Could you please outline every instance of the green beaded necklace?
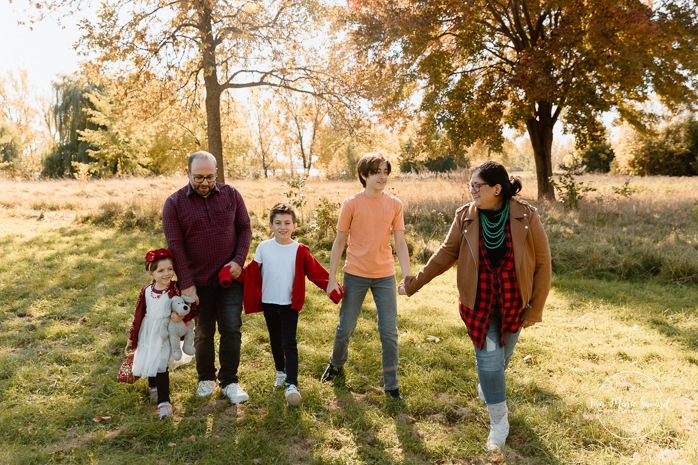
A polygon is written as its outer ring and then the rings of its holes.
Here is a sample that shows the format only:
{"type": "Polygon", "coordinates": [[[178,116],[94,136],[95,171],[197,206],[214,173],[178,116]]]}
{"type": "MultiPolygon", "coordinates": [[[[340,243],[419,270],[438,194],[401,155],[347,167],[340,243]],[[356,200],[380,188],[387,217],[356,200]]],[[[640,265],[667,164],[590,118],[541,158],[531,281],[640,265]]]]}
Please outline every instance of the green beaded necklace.
{"type": "Polygon", "coordinates": [[[480,212],[480,218],[482,226],[484,244],[487,249],[491,250],[499,248],[503,243],[505,239],[505,226],[509,211],[509,204],[507,202],[503,210],[499,213],[493,216],[494,221],[490,220],[487,216],[480,212]]]}

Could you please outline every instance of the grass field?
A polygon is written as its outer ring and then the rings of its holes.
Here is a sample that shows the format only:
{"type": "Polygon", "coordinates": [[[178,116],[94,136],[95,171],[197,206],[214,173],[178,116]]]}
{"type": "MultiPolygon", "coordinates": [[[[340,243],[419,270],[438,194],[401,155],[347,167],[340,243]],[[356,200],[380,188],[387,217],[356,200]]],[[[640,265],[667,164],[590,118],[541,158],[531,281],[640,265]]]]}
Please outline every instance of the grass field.
{"type": "MultiPolygon", "coordinates": [[[[371,302],[367,302],[351,345],[345,384],[336,387],[317,381],[328,359],[338,308],[314,287],[299,320],[300,386],[304,401],[299,408],[285,407],[282,390],[272,391],[274,369],[262,315],[245,316],[240,381],[252,398],[245,405],[232,406],[215,391],[213,399],[197,399],[195,366],[187,364],[171,373],[175,419],[160,423],[149,401],[145,380],[130,386],[115,382],[138,291],[148,280],[140,261],[147,250],[165,245],[159,225],[159,210],[166,196],[186,182],[184,178],[23,183],[0,180],[0,249],[5,258],[0,266],[0,396],[0,464],[119,464],[123,463],[200,464],[696,464],[698,456],[698,179],[633,178],[631,193],[622,190],[625,178],[584,177],[598,189],[582,202],[579,210],[568,212],[556,206],[540,205],[552,247],[555,275],[543,322],[523,332],[507,374],[512,431],[502,456],[485,451],[488,417],[475,391],[477,379],[471,345],[456,310],[455,270],[449,271],[411,298],[399,297],[400,382],[405,404],[388,403],[382,392],[379,342],[371,302]]],[[[404,201],[414,272],[444,238],[456,207],[467,200],[462,175],[445,178],[395,178],[390,190],[404,201]]],[[[304,226],[297,233],[326,264],[331,239],[314,223],[322,197],[334,204],[359,189],[358,182],[311,182],[305,186],[304,226]]],[[[255,228],[254,242],[265,239],[266,210],[290,191],[281,181],[234,181],[245,197],[255,228]]],[[[535,180],[524,175],[524,199],[535,196],[535,180]]]]}

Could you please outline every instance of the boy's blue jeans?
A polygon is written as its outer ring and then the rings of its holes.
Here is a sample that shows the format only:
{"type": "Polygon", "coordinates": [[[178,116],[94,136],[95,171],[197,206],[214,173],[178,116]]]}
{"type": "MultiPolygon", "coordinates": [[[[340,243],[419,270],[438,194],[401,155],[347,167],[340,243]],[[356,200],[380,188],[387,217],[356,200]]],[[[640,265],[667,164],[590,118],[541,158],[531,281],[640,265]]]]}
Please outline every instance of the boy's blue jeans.
{"type": "Polygon", "coordinates": [[[336,367],[342,367],[348,359],[348,346],[355,329],[367,291],[371,290],[376,305],[377,313],[378,327],[382,348],[382,365],[385,390],[393,390],[398,388],[398,343],[396,286],[395,276],[380,278],[366,278],[344,273],[343,287],[345,293],[341,303],[339,319],[335,334],[332,354],[329,362],[336,367]]]}
{"type": "Polygon", "coordinates": [[[474,346],[478,376],[481,387],[487,404],[496,404],[506,401],[505,382],[505,371],[508,365],[514,349],[518,341],[521,329],[514,333],[506,333],[504,336],[505,344],[504,348],[500,346],[500,319],[492,316],[485,341],[485,344],[481,350],[474,346]]]}

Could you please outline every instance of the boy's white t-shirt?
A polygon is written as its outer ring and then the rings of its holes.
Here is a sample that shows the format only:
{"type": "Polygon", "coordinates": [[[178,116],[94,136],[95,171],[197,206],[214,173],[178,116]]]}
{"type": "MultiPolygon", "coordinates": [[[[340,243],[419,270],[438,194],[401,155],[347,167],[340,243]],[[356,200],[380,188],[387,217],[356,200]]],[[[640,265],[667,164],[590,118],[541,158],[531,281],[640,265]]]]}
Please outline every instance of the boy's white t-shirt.
{"type": "Polygon", "coordinates": [[[296,256],[299,244],[295,241],[285,245],[280,244],[274,239],[270,239],[260,243],[255,252],[254,260],[261,265],[262,283],[262,302],[267,304],[288,305],[292,304],[293,284],[295,277],[296,256]]]}

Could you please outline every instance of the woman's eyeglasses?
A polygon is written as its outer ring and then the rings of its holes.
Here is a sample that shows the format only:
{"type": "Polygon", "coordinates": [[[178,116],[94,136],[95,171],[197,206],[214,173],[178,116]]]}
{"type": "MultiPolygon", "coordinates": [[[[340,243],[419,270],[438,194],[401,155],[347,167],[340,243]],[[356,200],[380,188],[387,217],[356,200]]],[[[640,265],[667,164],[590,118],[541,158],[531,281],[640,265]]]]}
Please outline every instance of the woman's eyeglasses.
{"type": "Polygon", "coordinates": [[[470,184],[469,184],[471,192],[476,193],[480,191],[481,187],[485,185],[489,185],[488,183],[482,182],[470,182],[470,184]]]}
{"type": "Polygon", "coordinates": [[[194,182],[198,183],[202,183],[205,179],[208,183],[212,183],[216,181],[216,175],[203,176],[201,175],[193,175],[192,178],[194,182]]]}

